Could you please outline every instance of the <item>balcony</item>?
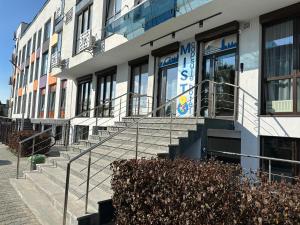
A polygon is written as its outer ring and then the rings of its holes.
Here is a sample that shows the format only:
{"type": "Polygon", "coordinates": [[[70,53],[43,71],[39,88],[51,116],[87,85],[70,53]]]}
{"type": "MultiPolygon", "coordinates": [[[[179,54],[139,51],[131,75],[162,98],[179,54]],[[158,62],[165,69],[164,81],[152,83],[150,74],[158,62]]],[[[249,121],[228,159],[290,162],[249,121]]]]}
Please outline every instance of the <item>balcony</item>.
{"type": "Polygon", "coordinates": [[[137,6],[130,11],[124,15],[116,19],[110,17],[105,28],[105,36],[106,38],[114,34],[122,35],[129,40],[130,40],[139,36],[146,32],[148,30],[168,20],[190,12],[195,9],[204,5],[214,0],[163,0],[165,1],[157,0],[149,0],[137,6]]]}

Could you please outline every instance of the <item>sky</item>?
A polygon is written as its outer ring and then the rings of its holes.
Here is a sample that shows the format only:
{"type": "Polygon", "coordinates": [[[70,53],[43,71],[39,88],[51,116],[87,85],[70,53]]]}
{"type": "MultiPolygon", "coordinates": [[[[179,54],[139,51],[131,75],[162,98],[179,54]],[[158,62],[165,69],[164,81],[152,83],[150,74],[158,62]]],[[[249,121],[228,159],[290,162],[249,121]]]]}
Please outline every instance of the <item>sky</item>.
{"type": "Polygon", "coordinates": [[[12,66],[9,61],[14,47],[13,34],[16,30],[20,22],[26,22],[30,23],[34,17],[38,12],[44,4],[45,0],[0,0],[0,7],[1,11],[0,16],[0,101],[4,102],[10,97],[11,86],[8,85],[9,78],[12,73],[12,66]]]}

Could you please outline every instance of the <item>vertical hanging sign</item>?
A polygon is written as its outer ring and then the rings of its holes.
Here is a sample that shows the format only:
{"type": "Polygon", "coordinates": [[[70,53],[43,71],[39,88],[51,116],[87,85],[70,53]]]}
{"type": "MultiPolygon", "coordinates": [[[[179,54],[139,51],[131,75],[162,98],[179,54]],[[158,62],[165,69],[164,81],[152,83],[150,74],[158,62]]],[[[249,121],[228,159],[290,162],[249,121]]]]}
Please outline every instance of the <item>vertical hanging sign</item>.
{"type": "MultiPolygon", "coordinates": [[[[193,39],[181,42],[179,51],[178,68],[178,74],[177,91],[178,95],[186,91],[195,86],[196,66],[196,41],[193,39]]],[[[194,102],[195,90],[193,89],[182,96],[181,95],[177,101],[176,110],[176,115],[180,117],[190,117],[194,115],[194,102]]]]}

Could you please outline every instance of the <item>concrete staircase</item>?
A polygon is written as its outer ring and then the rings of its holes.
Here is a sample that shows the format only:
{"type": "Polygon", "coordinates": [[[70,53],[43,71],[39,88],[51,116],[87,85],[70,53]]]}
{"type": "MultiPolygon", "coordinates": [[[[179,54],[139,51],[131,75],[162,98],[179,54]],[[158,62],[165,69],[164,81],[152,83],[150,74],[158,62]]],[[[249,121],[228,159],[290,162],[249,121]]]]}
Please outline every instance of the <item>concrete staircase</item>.
{"type": "MultiPolygon", "coordinates": [[[[99,221],[98,207],[98,203],[111,199],[113,193],[111,189],[110,183],[112,172],[110,169],[110,165],[113,161],[121,159],[134,159],[136,154],[136,124],[110,139],[92,151],[92,155],[91,163],[88,214],[84,213],[85,205],[86,181],[87,173],[88,153],[71,164],[71,169],[68,206],[67,224],[88,224],[93,225],[100,224],[104,224],[102,220],[99,221]]],[[[80,142],[60,151],[60,157],[49,157],[46,164],[37,165],[37,171],[29,172],[25,172],[25,179],[11,180],[12,184],[42,224],[62,224],[62,217],[64,200],[66,171],[68,160],[94,144],[129,125],[138,118],[131,117],[129,118],[123,118],[121,122],[116,122],[115,126],[109,127],[98,135],[91,135],[88,140],[80,140],[80,142]]],[[[170,118],[146,118],[139,124],[138,147],[138,158],[166,157],[170,157],[174,158],[184,154],[185,150],[193,145],[200,154],[200,146],[194,145],[199,139],[204,138],[205,131],[209,126],[206,120],[201,118],[174,118],[170,126],[170,118]],[[170,139],[170,131],[172,135],[170,139]]],[[[213,125],[217,129],[233,129],[233,121],[219,121],[218,125],[213,125]]]]}

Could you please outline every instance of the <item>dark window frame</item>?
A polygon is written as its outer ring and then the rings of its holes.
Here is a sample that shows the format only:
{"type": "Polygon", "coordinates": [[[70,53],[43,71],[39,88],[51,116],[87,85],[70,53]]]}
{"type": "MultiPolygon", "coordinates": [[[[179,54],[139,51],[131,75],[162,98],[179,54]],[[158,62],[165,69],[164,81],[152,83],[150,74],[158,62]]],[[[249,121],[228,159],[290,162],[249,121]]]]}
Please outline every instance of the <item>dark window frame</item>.
{"type": "MultiPolygon", "coordinates": [[[[131,93],[137,94],[139,95],[138,100],[138,108],[136,113],[133,112],[133,96],[130,96],[129,105],[129,111],[128,115],[130,116],[137,115],[142,115],[140,111],[141,99],[144,97],[148,98],[148,95],[141,95],[141,87],[142,81],[141,76],[142,78],[142,72],[143,66],[146,66],[147,64],[147,72],[148,76],[147,87],[148,90],[149,80],[149,65],[148,60],[137,64],[135,64],[131,65],[130,82],[130,87],[129,89],[131,93]],[[138,93],[134,93],[134,88],[135,76],[134,71],[135,73],[135,69],[137,69],[139,70],[138,74],[139,78],[139,82],[138,93]]],[[[150,107],[152,107],[148,105],[150,104],[147,105],[150,107]]],[[[149,99],[145,100],[148,101],[148,100],[149,99]]],[[[149,112],[149,109],[148,110],[149,112]]]]}
{"type": "Polygon", "coordinates": [[[91,92],[92,84],[92,80],[90,77],[87,79],[78,80],[77,87],[76,106],[76,116],[83,117],[88,117],[90,116],[90,112],[89,112],[91,105],[91,92]],[[86,87],[88,88],[88,92],[87,99],[88,100],[87,104],[87,108],[84,107],[84,100],[86,96],[85,95],[86,91],[86,87]],[[83,87],[83,91],[81,90],[81,86],[84,85],[83,87]],[[81,99],[81,103],[80,101],[81,99]],[[85,112],[87,113],[84,113],[85,112]]]}
{"type": "MultiPolygon", "coordinates": [[[[283,13],[284,17],[280,14],[277,13],[280,11],[275,11],[273,16],[269,14],[261,16],[262,34],[262,41],[261,39],[262,46],[261,69],[261,105],[260,115],[263,116],[300,116],[300,111],[297,110],[298,105],[297,98],[297,81],[300,82],[300,65],[299,61],[300,47],[300,7],[298,14],[295,14],[287,16],[283,13]],[[293,24],[293,68],[291,74],[287,75],[280,76],[276,76],[267,78],[265,72],[265,50],[266,44],[265,46],[266,36],[266,29],[273,26],[285,22],[287,22],[292,20],[293,24]],[[286,79],[290,79],[292,83],[291,87],[292,91],[293,108],[293,112],[267,112],[267,108],[266,105],[268,97],[267,91],[268,91],[267,84],[271,81],[288,80],[286,79]],[[269,17],[266,20],[265,17],[269,17]]],[[[285,13],[285,8],[281,9],[285,13]]]]}
{"type": "MultiPolygon", "coordinates": [[[[299,161],[300,159],[300,139],[287,137],[267,136],[260,136],[260,152],[261,156],[271,157],[272,158],[277,158],[273,155],[266,155],[264,146],[265,147],[264,145],[268,138],[270,141],[271,139],[290,142],[292,145],[291,153],[293,157],[288,159],[293,160],[299,161]]],[[[292,170],[293,176],[300,176],[300,167],[299,165],[287,163],[286,165],[288,165],[292,167],[292,170]]],[[[268,160],[260,160],[260,167],[262,171],[268,171],[268,160]]],[[[281,146],[276,145],[276,147],[281,148],[281,146]]],[[[274,164],[270,164],[273,165],[274,167],[274,164]]]]}
{"type": "Polygon", "coordinates": [[[116,91],[117,90],[113,90],[114,88],[114,82],[116,82],[116,80],[117,72],[115,68],[112,69],[101,73],[101,72],[97,74],[97,85],[96,92],[95,113],[95,117],[109,118],[114,116],[114,110],[112,110],[113,105],[112,100],[114,100],[115,96],[113,96],[113,92],[115,95],[116,91]],[[106,97],[108,77],[110,80],[110,84],[109,103],[108,114],[107,113],[107,109],[105,112],[105,104],[104,104],[107,98],[106,97]],[[101,83],[103,79],[103,86],[104,90],[101,89],[101,83]],[[103,95],[101,100],[100,95],[102,91],[103,95]],[[102,103],[102,108],[101,106],[102,103]]]}
{"type": "Polygon", "coordinates": [[[67,80],[61,80],[61,85],[59,104],[59,116],[60,118],[64,118],[66,116],[62,116],[62,112],[65,113],[66,100],[67,88],[67,80]]]}
{"type": "Polygon", "coordinates": [[[47,118],[54,118],[55,107],[56,95],[56,89],[57,87],[55,83],[54,85],[50,85],[48,88],[48,101],[47,114],[47,118]],[[53,116],[51,116],[51,113],[53,113],[53,116]]]}
{"type": "Polygon", "coordinates": [[[74,46],[73,55],[77,55],[77,54],[81,53],[77,47],[78,43],[80,39],[80,35],[86,31],[91,29],[92,25],[93,6],[93,5],[94,4],[91,4],[87,6],[76,15],[76,21],[75,25],[74,46]],[[85,19],[84,16],[86,11],[88,11],[88,17],[87,28],[88,29],[84,30],[84,23],[85,19]],[[80,33],[78,36],[79,24],[79,19],[81,15],[81,28],[80,33]]]}
{"type": "Polygon", "coordinates": [[[44,28],[43,43],[44,43],[50,39],[51,37],[51,19],[50,19],[45,23],[44,28]]]}

